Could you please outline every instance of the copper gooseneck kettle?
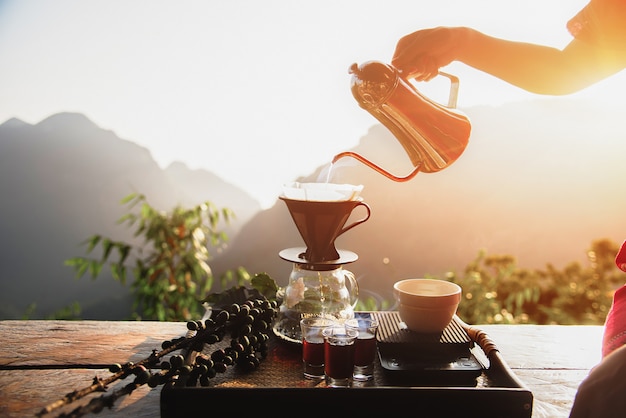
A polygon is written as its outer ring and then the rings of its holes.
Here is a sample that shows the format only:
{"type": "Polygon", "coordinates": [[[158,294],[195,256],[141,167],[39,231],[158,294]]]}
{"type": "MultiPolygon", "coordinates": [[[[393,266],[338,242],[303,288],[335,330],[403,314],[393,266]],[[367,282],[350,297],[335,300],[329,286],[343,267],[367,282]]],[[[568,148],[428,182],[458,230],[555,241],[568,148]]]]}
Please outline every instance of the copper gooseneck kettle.
{"type": "Polygon", "coordinates": [[[441,105],[420,94],[415,87],[392,66],[378,61],[369,61],[360,65],[354,64],[350,67],[351,79],[351,90],[360,107],[364,108],[390,130],[403,147],[415,168],[408,176],[399,177],[392,174],[358,154],[353,152],[343,152],[334,156],[333,163],[344,157],[353,157],[391,179],[398,182],[410,180],[419,172],[433,173],[446,168],[459,158],[467,146],[471,129],[471,125],[467,117],[455,109],[458,92],[459,81],[457,77],[442,72],[438,73],[451,79],[451,88],[448,106],[441,105]]]}

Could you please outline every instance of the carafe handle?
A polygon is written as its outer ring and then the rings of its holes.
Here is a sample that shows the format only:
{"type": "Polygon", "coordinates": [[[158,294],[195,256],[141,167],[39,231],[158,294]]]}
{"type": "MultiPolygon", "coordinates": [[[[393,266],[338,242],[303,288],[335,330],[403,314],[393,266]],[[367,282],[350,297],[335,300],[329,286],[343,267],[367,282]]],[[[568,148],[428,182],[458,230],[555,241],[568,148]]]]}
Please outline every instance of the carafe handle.
{"type": "Polygon", "coordinates": [[[347,270],[343,270],[345,280],[347,283],[347,289],[350,295],[350,299],[352,308],[353,310],[355,308],[358,301],[359,292],[359,288],[358,283],[355,276],[351,271],[347,270]]]}

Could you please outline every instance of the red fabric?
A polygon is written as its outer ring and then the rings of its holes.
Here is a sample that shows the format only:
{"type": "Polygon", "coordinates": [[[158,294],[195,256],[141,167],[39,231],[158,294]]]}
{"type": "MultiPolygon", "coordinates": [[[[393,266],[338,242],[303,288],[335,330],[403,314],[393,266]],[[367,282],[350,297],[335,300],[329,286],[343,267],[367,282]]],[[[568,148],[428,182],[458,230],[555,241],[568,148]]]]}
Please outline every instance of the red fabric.
{"type": "Polygon", "coordinates": [[[602,347],[602,357],[605,357],[616,349],[626,344],[626,285],[624,285],[615,292],[612,306],[609,312],[605,323],[602,347]]]}
{"type": "Polygon", "coordinates": [[[626,241],[624,241],[616,256],[615,261],[616,264],[619,269],[626,272],[626,241]]]}
{"type": "MultiPolygon", "coordinates": [[[[612,305],[605,322],[602,350],[602,357],[606,356],[616,349],[626,344],[626,284],[615,292],[612,305]]],[[[616,265],[622,270],[626,272],[626,241],[624,241],[621,246],[616,256],[615,261],[616,265]]]]}

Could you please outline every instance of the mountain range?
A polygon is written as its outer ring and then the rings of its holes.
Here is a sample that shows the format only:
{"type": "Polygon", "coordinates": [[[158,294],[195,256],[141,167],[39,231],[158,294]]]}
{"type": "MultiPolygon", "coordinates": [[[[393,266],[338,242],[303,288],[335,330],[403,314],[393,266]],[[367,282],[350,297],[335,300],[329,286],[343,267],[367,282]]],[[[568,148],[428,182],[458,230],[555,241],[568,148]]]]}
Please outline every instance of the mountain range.
{"type": "Polygon", "coordinates": [[[32,303],[36,304],[35,315],[45,316],[78,300],[86,317],[112,316],[117,319],[128,317],[131,309],[128,289],[115,282],[107,272],[93,283],[88,276],[75,281],[73,270],[63,264],[65,259],[85,254],[86,247],[81,244],[90,236],[97,233],[116,239],[133,242],[132,230],[117,224],[117,220],[130,209],[119,202],[130,193],[143,193],[154,208],[166,211],[178,205],[189,207],[209,200],[219,208],[228,207],[237,213],[231,224],[221,227],[230,237],[261,208],[259,203],[245,192],[207,171],[189,169],[181,163],[175,163],[162,170],[147,149],[120,138],[113,132],[101,129],[83,115],[74,113],[60,113],[32,125],[13,118],[0,125],[0,233],[2,244],[0,255],[0,318],[20,317],[32,303]]]}
{"type": "MultiPolygon", "coordinates": [[[[404,278],[460,272],[483,250],[490,254],[513,254],[523,268],[541,268],[549,263],[558,267],[572,261],[586,262],[586,251],[594,239],[607,238],[620,243],[626,236],[626,198],[621,181],[626,178],[626,165],[621,161],[626,152],[626,138],[620,109],[601,107],[579,100],[557,98],[507,104],[499,107],[475,107],[464,110],[472,122],[472,135],[465,153],[450,167],[438,173],[421,173],[409,182],[394,182],[358,162],[341,160],[332,169],[331,182],[365,185],[361,196],[371,209],[371,219],[337,238],[337,247],[358,253],[358,260],[344,267],[356,273],[362,293],[390,299],[392,282],[404,278]]],[[[84,251],[79,243],[94,233],[129,239],[115,222],[124,211],[118,200],[132,191],[144,193],[153,206],[165,209],[177,204],[192,205],[207,200],[234,210],[238,220],[229,227],[229,246],[210,261],[215,275],[241,265],[251,272],[266,272],[282,285],[286,284],[292,265],[277,255],[283,249],[304,245],[282,200],[264,210],[243,191],[205,170],[190,170],[178,162],[162,170],[152,159],[148,150],[100,128],[81,114],[62,113],[31,125],[13,118],[0,126],[0,233],[4,240],[0,254],[0,318],[19,317],[30,303],[36,303],[41,316],[76,300],[80,302],[86,319],[117,319],[127,317],[130,309],[128,289],[107,278],[77,280],[63,261],[84,251]]],[[[401,177],[413,169],[401,146],[383,126],[375,124],[352,150],[401,177]]],[[[296,181],[320,181],[323,166],[296,181]]],[[[363,216],[356,208],[351,219],[363,216]]]]}

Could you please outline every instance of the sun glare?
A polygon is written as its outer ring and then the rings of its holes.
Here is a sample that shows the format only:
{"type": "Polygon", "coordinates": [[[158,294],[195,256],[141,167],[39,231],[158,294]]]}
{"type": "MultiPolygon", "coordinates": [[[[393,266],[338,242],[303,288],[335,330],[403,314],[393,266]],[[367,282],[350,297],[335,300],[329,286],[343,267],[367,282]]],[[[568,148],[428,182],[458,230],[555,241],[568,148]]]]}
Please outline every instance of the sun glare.
{"type": "MultiPolygon", "coordinates": [[[[266,206],[274,201],[278,185],[311,172],[330,161],[333,155],[356,146],[376,120],[358,107],[349,90],[348,65],[367,60],[389,61],[397,39],[411,31],[435,25],[467,25],[501,36],[562,46],[570,39],[564,24],[586,1],[532,1],[514,5],[493,0],[462,1],[450,0],[428,4],[391,1],[381,8],[379,2],[353,0],[329,5],[285,1],[229,3],[193,1],[181,4],[169,1],[64,1],[29,3],[6,1],[0,3],[0,56],[4,64],[0,69],[0,90],[5,98],[0,104],[0,122],[15,116],[33,124],[55,113],[69,111],[84,113],[97,124],[147,148],[162,167],[179,160],[194,168],[207,169],[247,190],[266,206]]],[[[535,99],[532,95],[461,64],[453,64],[445,70],[460,77],[459,107],[466,108],[479,105],[497,106],[509,102],[535,99]]],[[[581,95],[605,101],[616,104],[616,91],[626,84],[622,78],[581,95]]],[[[448,87],[445,80],[418,86],[438,101],[447,102],[448,87]]]]}

